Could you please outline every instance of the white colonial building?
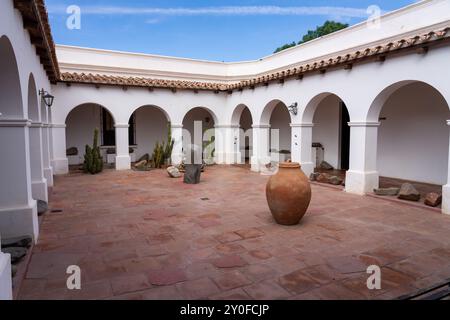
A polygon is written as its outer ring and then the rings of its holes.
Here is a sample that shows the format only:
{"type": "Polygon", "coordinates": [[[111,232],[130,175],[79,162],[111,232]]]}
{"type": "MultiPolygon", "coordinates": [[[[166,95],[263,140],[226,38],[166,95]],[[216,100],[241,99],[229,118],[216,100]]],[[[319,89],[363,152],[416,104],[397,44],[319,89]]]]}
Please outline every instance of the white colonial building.
{"type": "MultiPolygon", "coordinates": [[[[53,186],[53,175],[69,173],[69,165],[83,163],[84,145],[91,144],[94,128],[100,128],[105,161],[114,162],[116,170],[129,170],[132,162],[147,153],[151,153],[156,142],[164,140],[170,123],[175,144],[172,161],[181,162],[186,153],[189,133],[194,136],[194,121],[202,121],[203,127],[214,130],[215,161],[224,164],[239,163],[248,158],[252,171],[258,171],[270,162],[289,158],[300,163],[306,174],[312,173],[318,160],[325,160],[337,169],[347,170],[345,191],[363,195],[378,187],[379,176],[443,185],[443,213],[450,213],[449,151],[450,87],[448,77],[450,73],[450,0],[433,0],[423,1],[383,16],[379,24],[363,23],[256,61],[225,63],[54,45],[43,1],[7,0],[0,2],[0,146],[2,151],[0,170],[0,236],[6,238],[31,234],[37,241],[39,232],[35,200],[48,201],[48,187],[53,186]],[[56,98],[50,108],[44,103],[42,89],[56,98]],[[67,156],[68,148],[78,151],[67,156]]],[[[8,298],[11,286],[9,257],[0,253],[0,298],[8,298]]]]}

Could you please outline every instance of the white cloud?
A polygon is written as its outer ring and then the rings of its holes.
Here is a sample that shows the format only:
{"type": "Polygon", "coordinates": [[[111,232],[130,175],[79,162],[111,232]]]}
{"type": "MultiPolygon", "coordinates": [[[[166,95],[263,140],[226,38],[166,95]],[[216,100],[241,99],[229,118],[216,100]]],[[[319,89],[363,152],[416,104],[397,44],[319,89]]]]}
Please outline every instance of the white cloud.
{"type": "MultiPolygon", "coordinates": [[[[290,16],[323,16],[347,18],[367,18],[367,14],[366,9],[345,7],[291,7],[269,6],[234,6],[212,7],[188,8],[169,8],[147,7],[92,6],[81,6],[81,13],[93,15],[149,15],[172,16],[232,16],[267,15],[290,16]]],[[[64,6],[58,5],[56,6],[49,6],[49,13],[64,14],[66,9],[64,6]]]]}

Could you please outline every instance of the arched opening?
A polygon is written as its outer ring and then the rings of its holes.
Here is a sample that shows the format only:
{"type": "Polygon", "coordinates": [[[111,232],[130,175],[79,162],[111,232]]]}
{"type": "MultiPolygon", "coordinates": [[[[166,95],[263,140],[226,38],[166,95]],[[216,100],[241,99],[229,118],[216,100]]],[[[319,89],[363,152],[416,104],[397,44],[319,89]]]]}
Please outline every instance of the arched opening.
{"type": "Polygon", "coordinates": [[[35,80],[33,74],[30,74],[28,84],[28,117],[32,122],[29,131],[29,143],[30,163],[32,186],[32,197],[36,200],[48,201],[47,183],[44,177],[42,131],[42,127],[39,114],[40,109],[37,90],[35,80]]]}
{"type": "Polygon", "coordinates": [[[379,121],[377,153],[377,167],[380,177],[380,187],[399,187],[406,181],[411,182],[424,198],[428,192],[440,193],[442,186],[447,183],[449,136],[447,122],[450,117],[449,107],[443,96],[433,87],[425,83],[416,81],[405,81],[389,86],[376,98],[369,112],[369,121],[379,121]]]}
{"type": "Polygon", "coordinates": [[[346,172],[349,168],[350,154],[350,128],[348,124],[350,121],[350,116],[345,103],[340,97],[333,93],[325,92],[314,97],[308,104],[302,119],[303,123],[312,123],[312,145],[311,160],[315,172],[324,173],[318,181],[336,184],[343,184],[346,172]]]}
{"type": "Polygon", "coordinates": [[[235,148],[235,155],[236,153],[235,162],[238,164],[250,165],[250,160],[253,155],[253,130],[252,132],[253,118],[250,109],[245,105],[241,104],[234,110],[231,123],[233,127],[238,128],[239,132],[235,132],[234,140],[235,148]]]}
{"type": "Polygon", "coordinates": [[[19,119],[23,118],[23,107],[21,91],[20,81],[17,63],[12,45],[6,36],[2,36],[0,39],[0,82],[1,98],[0,119],[19,119]]]}
{"type": "Polygon", "coordinates": [[[203,161],[209,164],[215,163],[216,143],[215,125],[217,124],[217,118],[212,111],[203,107],[195,107],[188,112],[185,116],[182,123],[183,125],[183,154],[186,163],[200,163],[203,161]]]}
{"type": "Polygon", "coordinates": [[[110,112],[104,107],[100,105],[92,103],[87,103],[78,106],[69,113],[66,119],[66,136],[67,158],[72,169],[78,169],[80,165],[84,163],[85,145],[93,145],[94,130],[99,129],[99,144],[105,162],[114,163],[115,159],[115,120],[110,112]]]}
{"type": "Polygon", "coordinates": [[[147,106],[143,106],[134,111],[129,120],[130,127],[129,129],[130,151],[131,162],[135,162],[147,154],[151,156],[155,147],[156,143],[168,142],[168,126],[170,122],[170,119],[166,112],[162,109],[156,106],[149,105],[147,106]]]}
{"type": "MultiPolygon", "coordinates": [[[[267,104],[262,114],[261,121],[261,126],[270,126],[270,131],[268,139],[269,144],[268,149],[271,163],[275,164],[289,160],[292,156],[291,147],[291,127],[290,125],[292,121],[291,116],[287,107],[281,100],[274,100],[267,104]]],[[[262,154],[266,154],[266,150],[262,150],[262,154]]]]}

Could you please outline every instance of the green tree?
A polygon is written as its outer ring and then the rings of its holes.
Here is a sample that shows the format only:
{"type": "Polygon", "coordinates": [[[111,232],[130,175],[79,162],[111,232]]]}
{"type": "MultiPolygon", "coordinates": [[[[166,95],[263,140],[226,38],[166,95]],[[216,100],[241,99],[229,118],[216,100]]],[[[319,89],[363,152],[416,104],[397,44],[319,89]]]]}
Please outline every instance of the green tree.
{"type": "MultiPolygon", "coordinates": [[[[332,33],[346,28],[348,27],[348,24],[343,24],[338,22],[332,21],[326,21],[322,26],[318,26],[315,30],[309,30],[306,35],[303,36],[301,41],[297,42],[299,44],[305,43],[312,40],[332,33]]],[[[293,42],[289,44],[286,44],[276,49],[274,53],[276,53],[284,50],[288,48],[293,47],[297,45],[295,42],[293,42]]]]}

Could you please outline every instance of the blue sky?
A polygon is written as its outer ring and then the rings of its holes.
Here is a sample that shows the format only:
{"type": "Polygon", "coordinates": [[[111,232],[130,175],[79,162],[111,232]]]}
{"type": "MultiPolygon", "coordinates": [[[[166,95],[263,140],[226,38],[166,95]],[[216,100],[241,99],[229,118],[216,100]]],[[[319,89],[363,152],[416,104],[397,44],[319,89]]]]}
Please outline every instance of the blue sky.
{"type": "Polygon", "coordinates": [[[46,0],[55,43],[115,50],[138,52],[219,61],[240,61],[257,59],[270,54],[278,47],[286,43],[299,40],[303,34],[330,19],[351,24],[367,19],[366,9],[372,5],[376,5],[386,12],[417,2],[413,0],[336,0],[332,1],[316,0],[226,0],[193,0],[189,1],[169,0],[46,0]],[[71,30],[66,27],[67,14],[66,10],[69,5],[78,5],[81,9],[81,30],[71,30]]]}

